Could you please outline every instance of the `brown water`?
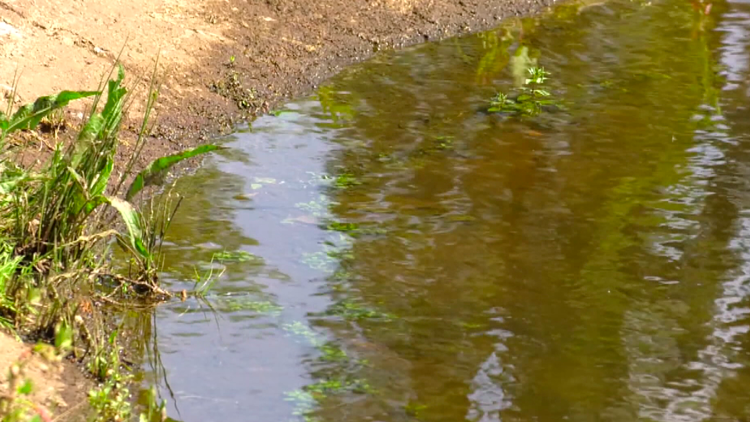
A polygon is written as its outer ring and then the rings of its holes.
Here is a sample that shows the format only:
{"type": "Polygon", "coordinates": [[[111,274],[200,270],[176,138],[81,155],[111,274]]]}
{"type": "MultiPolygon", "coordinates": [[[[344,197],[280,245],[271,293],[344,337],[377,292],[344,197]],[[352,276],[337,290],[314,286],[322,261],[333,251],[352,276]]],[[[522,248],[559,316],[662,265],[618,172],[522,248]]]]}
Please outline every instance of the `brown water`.
{"type": "Polygon", "coordinates": [[[229,151],[209,159],[204,168],[178,182],[177,188],[186,198],[170,234],[164,275],[173,289],[191,288],[195,269],[226,269],[204,302],[192,299],[159,307],[153,321],[150,354],[159,353],[158,377],[172,416],[187,421],[734,421],[750,419],[750,88],[750,2],[715,2],[708,17],[696,12],[688,1],[631,2],[615,0],[601,4],[566,3],[541,18],[511,21],[497,30],[380,56],[333,79],[310,98],[291,103],[276,116],[262,117],[226,140],[229,151]],[[496,91],[508,92],[523,81],[525,69],[536,63],[550,71],[549,90],[565,107],[529,119],[509,118],[482,112],[496,91]]]}

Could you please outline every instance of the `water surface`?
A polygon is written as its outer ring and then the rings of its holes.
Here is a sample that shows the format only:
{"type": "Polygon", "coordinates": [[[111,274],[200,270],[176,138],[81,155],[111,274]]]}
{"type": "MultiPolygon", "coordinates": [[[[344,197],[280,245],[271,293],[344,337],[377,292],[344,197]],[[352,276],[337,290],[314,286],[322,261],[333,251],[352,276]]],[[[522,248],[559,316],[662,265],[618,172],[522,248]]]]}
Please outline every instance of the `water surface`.
{"type": "Polygon", "coordinates": [[[320,88],[314,96],[288,104],[277,115],[260,118],[225,141],[229,150],[208,160],[205,167],[179,181],[174,191],[186,196],[168,239],[164,277],[173,289],[191,288],[196,271],[225,270],[204,301],[194,299],[162,305],[154,314],[149,354],[173,417],[187,421],[657,421],[746,420],[750,415],[750,164],[749,75],[750,5],[742,1],[715,2],[706,17],[703,6],[683,1],[632,2],[617,0],[599,4],[565,3],[541,18],[511,20],[496,30],[388,54],[349,69],[320,88]],[[526,119],[485,113],[489,101],[498,92],[512,92],[524,83],[526,68],[537,65],[552,73],[547,89],[564,107],[526,119]]]}

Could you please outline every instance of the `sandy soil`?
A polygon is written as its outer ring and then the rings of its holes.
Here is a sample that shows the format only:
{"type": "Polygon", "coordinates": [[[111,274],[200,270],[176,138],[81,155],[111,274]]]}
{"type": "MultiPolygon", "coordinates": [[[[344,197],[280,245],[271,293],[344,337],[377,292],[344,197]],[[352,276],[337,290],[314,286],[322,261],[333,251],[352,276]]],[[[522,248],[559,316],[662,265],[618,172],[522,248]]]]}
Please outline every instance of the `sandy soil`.
{"type": "Polygon", "coordinates": [[[91,388],[92,384],[90,380],[86,379],[76,366],[67,362],[57,362],[48,360],[37,354],[32,352],[32,347],[17,341],[12,337],[4,333],[0,333],[0,397],[6,397],[9,392],[8,374],[12,364],[22,363],[21,378],[31,380],[32,390],[30,399],[37,407],[41,413],[54,417],[56,421],[72,422],[85,420],[88,407],[87,391],[91,388]]]}
{"type": "MultiPolygon", "coordinates": [[[[96,89],[119,55],[131,82],[141,84],[134,92],[142,98],[157,56],[162,87],[155,126],[141,160],[141,166],[155,158],[198,143],[232,127],[236,121],[264,112],[284,100],[306,92],[344,66],[367,58],[379,50],[390,49],[493,27],[503,18],[537,12],[550,5],[554,0],[130,0],[0,0],[0,91],[10,92],[15,75],[20,76],[16,101],[20,104],[65,89],[96,89]]],[[[5,370],[26,348],[0,333],[0,370],[5,370]]],[[[66,391],[62,385],[74,386],[77,379],[44,373],[38,378],[45,391],[66,391]]],[[[122,135],[126,153],[142,109],[135,105],[122,135]]],[[[44,139],[33,136],[28,149],[31,158],[44,153],[44,139]]],[[[73,126],[85,103],[78,103],[67,110],[66,119],[73,126]]]]}

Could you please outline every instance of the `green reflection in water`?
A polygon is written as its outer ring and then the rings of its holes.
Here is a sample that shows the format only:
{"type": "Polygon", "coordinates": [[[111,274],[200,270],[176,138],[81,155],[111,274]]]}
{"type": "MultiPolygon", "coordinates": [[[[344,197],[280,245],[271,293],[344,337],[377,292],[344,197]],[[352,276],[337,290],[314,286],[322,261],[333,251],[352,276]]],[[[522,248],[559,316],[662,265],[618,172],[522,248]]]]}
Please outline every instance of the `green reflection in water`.
{"type": "MultiPolygon", "coordinates": [[[[709,17],[699,13],[688,3],[667,0],[653,3],[615,0],[607,3],[570,2],[537,19],[517,19],[493,31],[380,56],[371,62],[348,70],[317,91],[316,130],[334,137],[337,148],[327,155],[325,172],[308,174],[309,197],[292,201],[277,220],[296,228],[317,227],[316,248],[303,249],[288,262],[274,258],[280,272],[301,262],[329,308],[275,321],[288,337],[309,348],[300,359],[308,385],[284,396],[295,405],[294,415],[307,420],[521,421],[742,420],[750,416],[750,350],[747,277],[750,272],[750,159],[746,62],[747,6],[716,2],[709,17]],[[517,89],[531,66],[545,66],[555,77],[547,82],[566,109],[524,119],[504,119],[484,112],[493,94],[517,89]]],[[[258,243],[232,224],[232,207],[218,187],[246,183],[255,190],[282,195],[283,180],[207,172],[199,177],[194,201],[167,262],[175,274],[222,251],[248,251],[258,243]],[[224,214],[207,226],[197,218],[203,208],[224,214]],[[180,250],[188,240],[203,247],[180,250]]],[[[256,312],[276,316],[285,313],[252,277],[271,274],[268,266],[237,259],[226,262],[226,291],[239,284],[253,300],[244,304],[227,303],[224,312],[256,312]]]]}
{"type": "MultiPolygon", "coordinates": [[[[720,134],[718,94],[724,81],[716,75],[716,35],[705,31],[715,25],[686,5],[615,2],[603,6],[565,5],[542,20],[526,20],[474,37],[420,48],[417,55],[395,55],[342,75],[325,88],[325,109],[349,110],[346,123],[339,123],[342,150],[329,163],[330,174],[356,175],[359,185],[332,193],[331,211],[339,227],[353,228],[377,219],[380,237],[354,240],[342,253],[319,255],[340,258],[317,268],[338,274],[330,280],[331,291],[346,297],[326,314],[341,312],[341,302],[364,307],[366,317],[337,322],[320,315],[317,324],[334,332],[351,350],[371,362],[357,373],[388,397],[359,400],[337,396],[320,401],[314,415],[335,421],[344,402],[350,414],[396,420],[388,400],[403,401],[404,416],[426,420],[493,420],[502,416],[527,420],[632,420],[643,417],[659,420],[705,409],[710,403],[690,399],[690,388],[670,393],[678,381],[708,383],[714,373],[690,374],[690,361],[700,363],[720,287],[731,267],[718,254],[726,254],[727,233],[712,233],[712,219],[737,220],[737,212],[711,212],[713,194],[701,175],[717,164],[696,161],[702,133],[720,134]],[[554,70],[553,88],[571,109],[518,124],[476,115],[477,104],[505,86],[517,86],[528,68],[539,64],[554,70]],[[375,315],[400,315],[384,326],[375,315]],[[474,66],[477,79],[466,80],[466,71],[474,66]],[[445,53],[451,44],[459,54],[445,53]]],[[[325,379],[330,368],[315,374],[325,379]]]]}

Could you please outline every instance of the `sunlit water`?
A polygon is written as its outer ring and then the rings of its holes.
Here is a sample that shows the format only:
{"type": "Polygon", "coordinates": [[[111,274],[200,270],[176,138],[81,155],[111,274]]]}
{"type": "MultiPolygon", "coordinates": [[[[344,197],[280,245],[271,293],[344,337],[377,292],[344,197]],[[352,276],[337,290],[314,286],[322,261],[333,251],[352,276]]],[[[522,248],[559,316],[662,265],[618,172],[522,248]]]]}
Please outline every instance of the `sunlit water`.
{"type": "Polygon", "coordinates": [[[262,117],[224,141],[228,150],[209,158],[203,168],[179,181],[174,191],[185,198],[167,239],[164,278],[172,289],[192,289],[195,273],[223,273],[206,297],[161,305],[143,332],[151,338],[146,362],[169,405],[170,416],[186,421],[702,421],[741,421],[750,418],[750,61],[750,3],[714,2],[707,17],[686,1],[629,2],[616,0],[601,4],[566,3],[541,18],[510,21],[498,30],[387,54],[343,72],[308,98],[287,105],[275,116],[262,117]],[[496,91],[514,92],[532,65],[544,66],[552,75],[547,88],[565,107],[530,118],[509,118],[483,112],[496,91]]]}

